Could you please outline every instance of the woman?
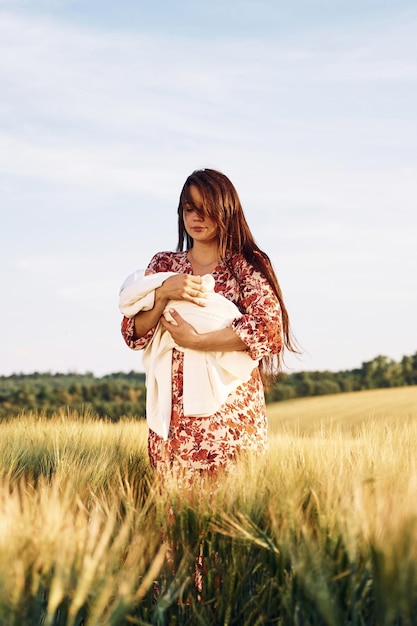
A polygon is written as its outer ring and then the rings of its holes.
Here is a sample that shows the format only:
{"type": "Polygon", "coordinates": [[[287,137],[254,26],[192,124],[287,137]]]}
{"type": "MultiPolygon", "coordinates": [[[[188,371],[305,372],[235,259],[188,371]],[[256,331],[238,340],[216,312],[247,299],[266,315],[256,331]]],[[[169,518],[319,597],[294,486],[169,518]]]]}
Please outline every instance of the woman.
{"type": "Polygon", "coordinates": [[[280,355],[284,346],[293,351],[288,316],[277,279],[268,257],[257,246],[246,221],[238,195],[232,183],[224,174],[212,169],[194,171],[187,179],[181,192],[178,209],[178,244],[176,252],[160,252],[153,257],[147,268],[153,272],[173,272],[155,292],[154,307],[147,311],[142,311],[132,318],[123,317],[122,334],[128,346],[136,350],[145,348],[153,338],[158,323],[170,333],[175,343],[182,348],[200,351],[245,351],[253,359],[254,367],[249,379],[228,395],[225,403],[214,414],[204,417],[185,416],[183,408],[183,389],[184,351],[174,349],[172,356],[172,402],[170,426],[167,440],[149,430],[148,448],[151,465],[162,478],[170,469],[189,478],[203,474],[214,474],[220,469],[226,469],[243,452],[264,452],[267,445],[267,422],[263,383],[280,367],[280,355]],[[205,295],[202,276],[210,274],[215,278],[215,291],[233,302],[242,313],[225,328],[200,334],[174,310],[170,310],[171,322],[164,318],[163,312],[169,300],[184,300],[203,307],[205,295]]]}

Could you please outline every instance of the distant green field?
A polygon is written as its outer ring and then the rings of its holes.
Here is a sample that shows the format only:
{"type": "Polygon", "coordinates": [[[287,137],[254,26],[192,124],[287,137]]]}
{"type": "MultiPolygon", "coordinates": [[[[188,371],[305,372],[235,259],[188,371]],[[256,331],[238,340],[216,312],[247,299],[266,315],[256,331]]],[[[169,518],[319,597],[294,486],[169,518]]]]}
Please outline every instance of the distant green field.
{"type": "Polygon", "coordinates": [[[395,417],[399,419],[412,418],[417,418],[417,385],[397,388],[365,390],[357,392],[311,397],[285,401],[268,405],[267,410],[270,423],[270,429],[272,433],[279,432],[284,426],[286,430],[308,432],[333,425],[338,427],[345,431],[349,431],[374,419],[378,420],[385,418],[395,417]]]}
{"type": "Polygon", "coordinates": [[[256,626],[265,624],[319,626],[412,626],[417,623],[417,386],[292,400],[268,406],[270,425],[270,450],[267,458],[245,460],[215,484],[196,483],[191,490],[181,490],[173,483],[158,485],[149,470],[146,448],[146,423],[129,419],[113,423],[62,410],[49,419],[27,413],[0,424],[0,626],[54,626],[203,625],[256,626]]]}

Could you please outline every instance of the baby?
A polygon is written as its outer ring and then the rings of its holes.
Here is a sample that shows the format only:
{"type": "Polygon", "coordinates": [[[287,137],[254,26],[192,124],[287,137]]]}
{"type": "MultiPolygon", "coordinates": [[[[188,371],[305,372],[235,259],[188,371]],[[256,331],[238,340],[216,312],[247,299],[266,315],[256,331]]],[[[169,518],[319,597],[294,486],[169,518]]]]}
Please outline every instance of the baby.
{"type": "MultiPolygon", "coordinates": [[[[170,322],[175,323],[168,310],[173,308],[189,323],[193,325],[197,332],[203,333],[221,329],[226,327],[241,314],[237,306],[223,296],[214,292],[215,280],[211,274],[202,275],[202,283],[205,289],[204,307],[197,306],[195,303],[184,300],[170,300],[164,310],[164,317],[170,322]]],[[[134,317],[140,311],[150,310],[154,304],[154,291],[170,276],[175,275],[175,272],[154,272],[149,269],[136,271],[125,280],[120,290],[119,299],[119,307],[122,314],[129,318],[134,317]]]]}

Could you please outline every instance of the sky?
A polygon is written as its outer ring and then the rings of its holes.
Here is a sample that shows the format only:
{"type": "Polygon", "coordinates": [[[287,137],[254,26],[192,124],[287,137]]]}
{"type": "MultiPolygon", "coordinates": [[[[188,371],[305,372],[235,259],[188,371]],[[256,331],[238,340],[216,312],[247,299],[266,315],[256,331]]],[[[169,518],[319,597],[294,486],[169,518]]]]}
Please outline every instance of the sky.
{"type": "Polygon", "coordinates": [[[225,173],[236,186],[254,238],[273,261],[302,355],[286,357],[287,371],[353,369],[381,354],[395,360],[417,352],[417,6],[414,0],[209,0],[161,0],[157,2],[138,0],[0,0],[0,208],[1,216],[0,283],[3,301],[0,312],[0,375],[39,372],[91,372],[98,375],[142,369],[140,353],[129,350],[120,335],[119,288],[127,275],[146,265],[156,251],[176,249],[178,196],[185,180],[194,169],[212,167],[225,173]]]}

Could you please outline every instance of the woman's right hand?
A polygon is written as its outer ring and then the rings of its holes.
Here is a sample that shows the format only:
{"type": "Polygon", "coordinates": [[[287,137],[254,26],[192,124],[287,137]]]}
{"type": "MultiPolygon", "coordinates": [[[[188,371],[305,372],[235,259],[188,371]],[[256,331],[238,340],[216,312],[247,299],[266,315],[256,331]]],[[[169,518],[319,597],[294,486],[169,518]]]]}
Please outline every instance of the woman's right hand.
{"type": "Polygon", "coordinates": [[[205,301],[207,294],[203,285],[201,276],[197,276],[188,274],[176,274],[166,279],[161,286],[155,289],[155,299],[153,309],[139,312],[135,317],[134,328],[134,339],[142,338],[152,328],[157,324],[160,319],[169,300],[185,300],[196,304],[200,306],[205,306],[205,301]]]}
{"type": "Polygon", "coordinates": [[[167,302],[170,300],[183,300],[195,303],[200,306],[205,306],[205,299],[207,295],[200,276],[188,274],[177,274],[166,279],[159,288],[156,289],[156,300],[161,299],[167,302]]]}

